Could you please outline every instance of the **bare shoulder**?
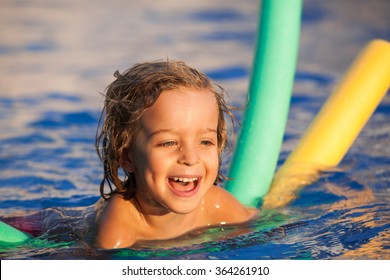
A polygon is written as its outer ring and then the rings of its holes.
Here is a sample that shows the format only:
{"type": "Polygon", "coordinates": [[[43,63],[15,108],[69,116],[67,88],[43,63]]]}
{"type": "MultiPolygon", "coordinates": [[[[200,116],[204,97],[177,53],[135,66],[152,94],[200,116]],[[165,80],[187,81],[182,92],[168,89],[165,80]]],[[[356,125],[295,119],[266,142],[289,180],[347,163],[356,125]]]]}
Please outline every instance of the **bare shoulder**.
{"type": "Polygon", "coordinates": [[[205,199],[206,203],[205,204],[210,217],[214,223],[219,224],[222,222],[229,223],[240,223],[245,222],[249,220],[259,213],[259,209],[244,206],[230,193],[226,190],[222,188],[217,186],[213,186],[208,192],[205,199]]]}
{"type": "Polygon", "coordinates": [[[132,213],[131,209],[133,206],[131,202],[123,199],[120,195],[114,195],[107,201],[103,203],[102,210],[98,214],[96,228],[97,229],[96,236],[96,242],[99,247],[104,248],[113,248],[126,247],[132,245],[135,241],[135,235],[132,229],[131,224],[132,219],[131,214],[132,213]]]}

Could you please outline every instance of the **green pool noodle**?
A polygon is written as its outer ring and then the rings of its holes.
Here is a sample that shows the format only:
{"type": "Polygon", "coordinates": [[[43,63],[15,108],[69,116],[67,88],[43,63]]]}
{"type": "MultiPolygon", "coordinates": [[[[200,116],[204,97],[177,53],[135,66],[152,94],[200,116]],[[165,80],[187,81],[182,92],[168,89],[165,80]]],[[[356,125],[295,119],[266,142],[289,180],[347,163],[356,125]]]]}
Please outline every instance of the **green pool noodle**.
{"type": "Polygon", "coordinates": [[[230,192],[242,203],[249,206],[258,207],[262,197],[268,192],[275,172],[285,130],[292,93],[298,53],[302,6],[302,0],[264,0],[261,5],[259,26],[257,36],[257,42],[249,87],[247,108],[243,115],[242,126],[233,155],[228,175],[233,180],[227,180],[225,187],[230,192]]]}
{"type": "Polygon", "coordinates": [[[31,237],[30,235],[19,230],[1,221],[0,222],[0,243],[6,243],[13,244],[22,243],[30,239],[31,237]]]}
{"type": "MultiPolygon", "coordinates": [[[[235,179],[227,182],[226,187],[234,196],[244,204],[257,207],[258,202],[268,191],[276,166],[284,133],[288,112],[294,77],[299,41],[300,19],[302,0],[266,0],[262,2],[260,27],[258,33],[254,63],[249,90],[249,105],[244,116],[243,125],[233,157],[233,162],[230,169],[229,177],[235,179]]],[[[14,244],[26,242],[31,236],[5,223],[0,221],[0,242],[14,244]]]]}

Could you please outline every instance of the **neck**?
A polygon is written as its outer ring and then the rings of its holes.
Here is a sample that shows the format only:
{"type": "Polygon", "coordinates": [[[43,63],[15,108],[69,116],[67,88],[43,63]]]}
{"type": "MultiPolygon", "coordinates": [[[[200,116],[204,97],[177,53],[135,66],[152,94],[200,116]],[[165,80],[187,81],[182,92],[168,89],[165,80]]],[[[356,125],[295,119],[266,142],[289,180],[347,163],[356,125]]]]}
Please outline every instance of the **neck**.
{"type": "Polygon", "coordinates": [[[141,219],[146,227],[148,228],[149,235],[154,239],[157,235],[159,239],[160,238],[172,238],[183,234],[194,228],[197,223],[195,218],[196,216],[194,212],[187,214],[174,213],[165,207],[164,205],[155,203],[155,204],[146,203],[142,200],[136,197],[134,199],[134,204],[138,211],[141,219]]]}

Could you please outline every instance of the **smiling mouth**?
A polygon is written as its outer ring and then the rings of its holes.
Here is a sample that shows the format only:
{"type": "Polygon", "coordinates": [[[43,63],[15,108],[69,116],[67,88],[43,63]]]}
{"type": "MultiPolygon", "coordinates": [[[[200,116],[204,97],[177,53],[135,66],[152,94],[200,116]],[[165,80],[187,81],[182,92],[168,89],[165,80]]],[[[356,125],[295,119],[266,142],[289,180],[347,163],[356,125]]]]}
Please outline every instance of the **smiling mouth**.
{"type": "Polygon", "coordinates": [[[200,181],[199,177],[178,177],[174,176],[176,177],[169,177],[169,184],[173,193],[177,196],[182,197],[190,197],[196,194],[198,189],[199,181],[200,181]]]}

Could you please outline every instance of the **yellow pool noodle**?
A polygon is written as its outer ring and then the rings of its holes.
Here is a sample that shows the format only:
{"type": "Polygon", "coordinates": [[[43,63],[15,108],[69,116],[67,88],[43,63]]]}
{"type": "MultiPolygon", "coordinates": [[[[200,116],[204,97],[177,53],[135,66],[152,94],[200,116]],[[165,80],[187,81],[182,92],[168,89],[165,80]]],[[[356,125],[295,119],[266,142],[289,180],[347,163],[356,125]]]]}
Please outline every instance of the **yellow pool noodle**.
{"type": "Polygon", "coordinates": [[[303,136],[296,147],[275,175],[270,191],[264,199],[263,208],[273,208],[285,205],[294,198],[294,191],[306,184],[315,180],[319,171],[337,166],[349,149],[360,132],[387,92],[390,86],[390,43],[383,40],[373,40],[360,52],[342,80],[332,93],[303,136]]]}
{"type": "Polygon", "coordinates": [[[369,43],[356,59],[337,88],[334,91],[324,105],[304,135],[296,148],[288,158],[285,164],[290,164],[293,162],[308,162],[328,166],[337,166],[352,144],[359,133],[389,89],[390,83],[390,43],[382,40],[376,40],[369,43]]]}

